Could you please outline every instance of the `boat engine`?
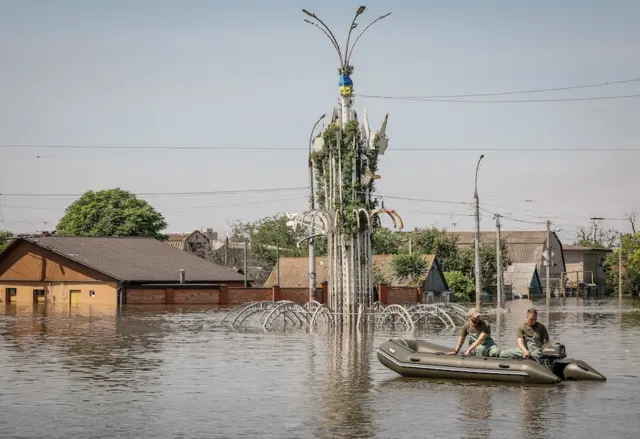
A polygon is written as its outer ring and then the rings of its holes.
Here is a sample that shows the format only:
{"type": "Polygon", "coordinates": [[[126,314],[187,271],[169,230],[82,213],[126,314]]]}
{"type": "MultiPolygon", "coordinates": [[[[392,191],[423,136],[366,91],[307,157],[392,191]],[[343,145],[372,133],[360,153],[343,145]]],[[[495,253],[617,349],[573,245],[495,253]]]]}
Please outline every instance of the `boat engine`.
{"type": "Polygon", "coordinates": [[[539,362],[541,364],[547,368],[554,373],[561,372],[562,365],[561,367],[559,363],[556,367],[556,362],[563,359],[567,357],[566,353],[566,349],[564,345],[559,343],[554,344],[556,345],[544,345],[541,351],[539,362]]]}
{"type": "Polygon", "coordinates": [[[564,345],[559,343],[554,344],[556,345],[546,345],[542,347],[541,354],[541,359],[550,360],[556,360],[566,358],[567,354],[566,353],[566,349],[564,345]]]}

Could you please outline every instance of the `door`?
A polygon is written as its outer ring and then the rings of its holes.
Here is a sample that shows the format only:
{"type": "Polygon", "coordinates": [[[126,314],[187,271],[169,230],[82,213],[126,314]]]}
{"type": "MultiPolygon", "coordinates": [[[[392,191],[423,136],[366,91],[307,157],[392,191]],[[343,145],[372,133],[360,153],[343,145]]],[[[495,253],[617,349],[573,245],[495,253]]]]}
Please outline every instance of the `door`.
{"type": "Polygon", "coordinates": [[[79,303],[80,294],[80,290],[70,290],[70,302],[71,306],[77,306],[79,303]]]}

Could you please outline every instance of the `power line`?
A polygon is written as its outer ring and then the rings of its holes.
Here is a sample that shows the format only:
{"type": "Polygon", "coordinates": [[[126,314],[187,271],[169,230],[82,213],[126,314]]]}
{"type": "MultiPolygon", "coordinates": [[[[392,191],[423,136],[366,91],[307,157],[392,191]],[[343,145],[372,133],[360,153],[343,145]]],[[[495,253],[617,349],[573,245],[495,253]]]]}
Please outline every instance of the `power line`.
{"type": "MultiPolygon", "coordinates": [[[[200,196],[236,194],[252,193],[275,192],[301,190],[308,190],[307,185],[302,187],[279,188],[261,189],[248,189],[238,190],[216,191],[184,192],[155,192],[139,193],[133,194],[139,196],[200,196]]],[[[4,196],[27,197],[31,196],[38,197],[78,197],[84,194],[65,194],[43,193],[0,193],[0,196],[4,196]]]]}
{"type": "MultiPolygon", "coordinates": [[[[308,152],[308,147],[262,147],[258,146],[236,147],[213,145],[191,146],[128,146],[106,145],[75,145],[53,144],[1,144],[0,148],[7,149],[11,148],[32,149],[42,148],[61,149],[88,149],[119,150],[169,150],[200,151],[217,150],[248,151],[254,150],[269,151],[301,151],[308,152]]],[[[447,152],[626,152],[635,152],[640,151],[640,147],[630,147],[626,148],[622,147],[606,148],[601,147],[593,148],[477,148],[433,147],[420,147],[416,148],[393,148],[394,152],[398,151],[403,152],[447,152]]]]}
{"type": "Polygon", "coordinates": [[[640,94],[630,94],[628,95],[606,96],[590,97],[546,99],[501,100],[483,100],[467,99],[463,100],[459,99],[442,99],[413,97],[392,96],[376,95],[358,95],[358,97],[367,98],[410,101],[431,102],[442,102],[465,103],[530,103],[543,102],[547,103],[552,102],[592,101],[599,100],[608,100],[621,99],[636,98],[640,97],[640,94]]]}
{"type": "Polygon", "coordinates": [[[474,203],[460,201],[438,200],[428,199],[414,198],[394,196],[384,195],[377,195],[373,194],[372,197],[394,199],[398,200],[415,201],[435,203],[448,204],[471,205],[474,203]]]}
{"type": "MultiPolygon", "coordinates": [[[[612,85],[636,82],[640,82],[640,78],[633,78],[624,80],[603,82],[601,83],[568,86],[549,88],[544,88],[523,90],[511,91],[478,93],[468,94],[436,95],[418,96],[414,98],[428,99],[451,98],[476,97],[489,96],[500,96],[518,94],[538,93],[545,92],[562,91],[587,88],[600,87],[612,85]]],[[[374,95],[357,95],[363,97],[370,97],[374,95]]]]}

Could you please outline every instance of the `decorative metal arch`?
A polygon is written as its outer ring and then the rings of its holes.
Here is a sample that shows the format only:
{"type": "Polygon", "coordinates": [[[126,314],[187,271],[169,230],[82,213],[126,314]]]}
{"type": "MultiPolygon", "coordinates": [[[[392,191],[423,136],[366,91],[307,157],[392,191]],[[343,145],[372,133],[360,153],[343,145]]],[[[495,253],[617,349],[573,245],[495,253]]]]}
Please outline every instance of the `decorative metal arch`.
{"type": "Polygon", "coordinates": [[[398,228],[396,218],[397,218],[400,223],[399,231],[400,230],[402,230],[404,226],[403,221],[401,217],[395,210],[387,209],[380,209],[373,211],[371,214],[372,217],[381,214],[379,213],[384,213],[388,214],[391,218],[393,222],[394,226],[394,228],[398,228]]]}
{"type": "Polygon", "coordinates": [[[318,307],[325,306],[319,302],[315,300],[311,300],[306,303],[303,306],[307,313],[312,313],[317,310],[318,307]]]}
{"type": "Polygon", "coordinates": [[[409,331],[413,331],[415,327],[414,323],[406,308],[396,304],[392,304],[385,308],[381,315],[376,324],[377,327],[380,328],[391,318],[398,318],[403,321],[405,325],[409,331]]]}
{"type": "Polygon", "coordinates": [[[261,301],[259,302],[253,302],[240,311],[231,322],[231,327],[237,327],[241,325],[244,321],[252,315],[260,312],[274,308],[278,304],[271,301],[261,301]]]}
{"type": "Polygon", "coordinates": [[[270,311],[263,323],[263,328],[265,331],[269,331],[278,317],[282,316],[291,320],[291,316],[296,317],[300,326],[308,326],[309,322],[307,319],[307,313],[305,309],[299,305],[291,301],[281,301],[270,311]]]}
{"type": "Polygon", "coordinates": [[[222,319],[221,324],[225,324],[229,318],[230,319],[233,315],[234,317],[246,308],[258,303],[258,302],[253,301],[255,302],[250,302],[239,305],[228,311],[224,318],[222,319]]]}
{"type": "Polygon", "coordinates": [[[321,303],[320,306],[316,307],[314,312],[309,322],[309,328],[311,332],[315,326],[318,317],[322,316],[329,325],[333,325],[334,321],[332,313],[330,309],[321,303]]]}
{"type": "Polygon", "coordinates": [[[450,314],[455,316],[461,319],[463,322],[467,320],[467,316],[468,310],[462,306],[457,304],[447,303],[447,304],[443,306],[448,310],[450,314]]]}
{"type": "Polygon", "coordinates": [[[451,317],[449,316],[447,312],[441,309],[437,305],[429,304],[418,304],[420,305],[415,305],[409,308],[407,311],[412,318],[415,324],[428,316],[433,316],[438,318],[444,324],[447,329],[456,327],[455,323],[451,317]]]}

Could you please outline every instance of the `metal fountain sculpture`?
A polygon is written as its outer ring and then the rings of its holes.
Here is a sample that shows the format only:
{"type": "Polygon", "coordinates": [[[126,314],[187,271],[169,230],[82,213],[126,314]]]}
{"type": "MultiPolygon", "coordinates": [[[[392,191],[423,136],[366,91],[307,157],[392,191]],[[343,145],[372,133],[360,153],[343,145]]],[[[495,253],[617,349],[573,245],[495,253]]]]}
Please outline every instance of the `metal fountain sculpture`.
{"type": "MultiPolygon", "coordinates": [[[[387,114],[378,133],[370,130],[366,110],[360,127],[354,107],[353,82],[351,78],[354,69],[350,62],[353,50],[360,38],[371,25],[390,14],[380,16],[363,29],[350,47],[352,33],[358,26],[356,20],[365,10],[365,6],[360,6],[356,12],[349,29],[346,44],[343,51],[333,32],[316,14],[302,9],[309,18],[304,21],[321,30],[331,42],[339,57],[339,106],[334,109],[330,122],[324,131],[314,139],[310,160],[315,171],[317,202],[318,207],[291,218],[291,225],[301,224],[314,230],[308,239],[314,239],[318,234],[327,236],[328,246],[328,307],[333,311],[335,324],[351,324],[356,315],[361,315],[373,305],[373,285],[371,235],[379,220],[377,216],[384,213],[390,215],[396,225],[402,226],[402,220],[396,212],[378,207],[371,195],[374,190],[375,181],[381,177],[377,173],[378,156],[385,154],[388,143],[386,134],[387,114]]],[[[314,269],[312,262],[310,271],[314,269]]]]}
{"type": "Polygon", "coordinates": [[[430,316],[440,320],[447,326],[456,326],[444,308],[433,305],[418,305],[408,309],[397,305],[385,307],[373,300],[374,283],[372,265],[372,233],[380,223],[380,215],[389,215],[395,228],[402,230],[403,219],[393,210],[378,206],[378,200],[373,197],[375,181],[381,177],[377,173],[379,157],[385,154],[388,144],[386,133],[388,114],[384,117],[381,127],[376,133],[370,130],[366,108],[360,125],[354,107],[354,88],[351,76],[354,70],[351,61],[354,48],[362,36],[372,25],[390,15],[384,14],[371,21],[352,42],[352,33],[358,26],[357,19],[365,12],[366,6],[359,6],[350,26],[344,51],[329,27],[315,14],[303,8],[304,21],[318,28],[330,41],[338,55],[340,63],[338,69],[339,105],[333,111],[330,123],[314,138],[316,128],[325,115],[320,116],[313,127],[309,143],[309,208],[306,212],[288,215],[290,227],[302,226],[310,234],[298,242],[298,246],[309,242],[309,302],[303,307],[292,302],[258,302],[242,305],[232,311],[225,319],[232,327],[239,327],[253,315],[260,315],[259,321],[264,330],[273,330],[280,316],[283,323],[299,324],[312,330],[319,320],[331,326],[359,326],[373,316],[378,316],[376,327],[388,322],[399,323],[409,331],[430,316]],[[312,299],[316,287],[315,266],[315,238],[326,235],[328,243],[328,304],[320,304],[312,299]],[[316,188],[314,192],[313,170],[316,188]]]}

